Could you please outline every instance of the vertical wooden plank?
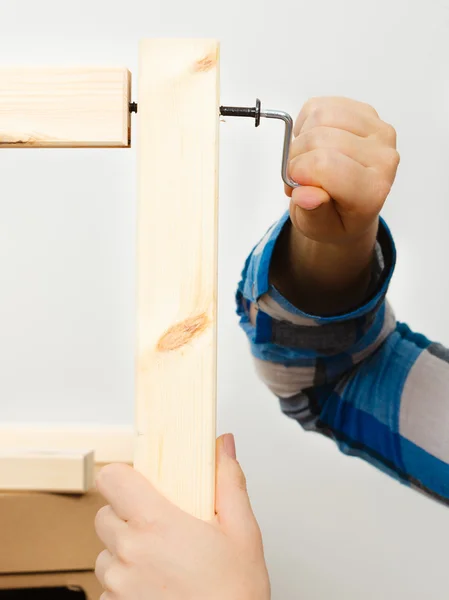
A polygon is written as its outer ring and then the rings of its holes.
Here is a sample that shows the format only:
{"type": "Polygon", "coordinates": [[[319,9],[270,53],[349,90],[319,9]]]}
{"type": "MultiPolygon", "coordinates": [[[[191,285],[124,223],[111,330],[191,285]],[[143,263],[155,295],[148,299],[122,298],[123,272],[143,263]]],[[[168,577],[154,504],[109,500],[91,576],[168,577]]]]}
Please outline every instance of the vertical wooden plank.
{"type": "Polygon", "coordinates": [[[136,383],[136,438],[135,467],[143,473],[170,499],[183,509],[200,518],[211,518],[214,512],[216,364],[218,130],[219,114],[219,47],[214,40],[144,40],[140,47],[138,114],[138,292],[137,296],[138,312],[136,383]]]}

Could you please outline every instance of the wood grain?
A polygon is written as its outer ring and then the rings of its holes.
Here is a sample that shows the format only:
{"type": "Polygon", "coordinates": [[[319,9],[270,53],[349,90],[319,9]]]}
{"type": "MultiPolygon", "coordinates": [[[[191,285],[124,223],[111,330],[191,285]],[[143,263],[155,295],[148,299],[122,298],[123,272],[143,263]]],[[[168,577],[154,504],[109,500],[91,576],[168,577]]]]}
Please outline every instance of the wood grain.
{"type": "Polygon", "coordinates": [[[140,45],[138,135],[138,257],[136,401],[136,435],[135,467],[148,477],[168,498],[198,518],[209,519],[214,513],[216,378],[217,229],[218,198],[219,47],[214,40],[146,40],[140,45]]]}
{"type": "Polygon", "coordinates": [[[94,451],[78,451],[64,452],[52,450],[28,450],[6,449],[0,452],[0,490],[48,491],[62,493],[85,493],[94,486],[94,451]]]}
{"type": "Polygon", "coordinates": [[[129,147],[130,130],[130,118],[129,107],[131,88],[131,74],[126,68],[0,68],[0,147],[129,147]]]}

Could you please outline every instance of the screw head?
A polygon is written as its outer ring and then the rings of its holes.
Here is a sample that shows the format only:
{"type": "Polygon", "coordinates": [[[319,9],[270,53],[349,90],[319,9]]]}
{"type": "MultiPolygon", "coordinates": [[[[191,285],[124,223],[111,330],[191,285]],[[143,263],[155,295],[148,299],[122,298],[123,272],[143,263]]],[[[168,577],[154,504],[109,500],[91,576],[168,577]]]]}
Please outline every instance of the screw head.
{"type": "Polygon", "coordinates": [[[257,127],[260,125],[261,107],[261,103],[260,99],[257,98],[256,100],[255,113],[255,127],[257,127]]]}

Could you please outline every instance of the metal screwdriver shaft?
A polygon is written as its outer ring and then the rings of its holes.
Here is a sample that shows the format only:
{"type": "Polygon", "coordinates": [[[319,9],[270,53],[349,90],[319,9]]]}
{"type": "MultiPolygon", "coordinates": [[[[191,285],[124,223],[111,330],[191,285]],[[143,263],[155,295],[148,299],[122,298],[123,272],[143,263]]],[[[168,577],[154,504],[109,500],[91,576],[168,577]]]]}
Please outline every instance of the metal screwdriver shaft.
{"type": "Polygon", "coordinates": [[[255,127],[259,126],[261,117],[281,120],[285,123],[285,128],[281,169],[281,175],[283,180],[286,185],[292,188],[298,187],[300,185],[293,181],[288,175],[289,151],[292,138],[293,126],[293,121],[290,115],[284,111],[274,110],[261,111],[261,102],[257,98],[255,107],[242,107],[220,106],[220,114],[223,116],[242,117],[255,118],[255,127]]]}

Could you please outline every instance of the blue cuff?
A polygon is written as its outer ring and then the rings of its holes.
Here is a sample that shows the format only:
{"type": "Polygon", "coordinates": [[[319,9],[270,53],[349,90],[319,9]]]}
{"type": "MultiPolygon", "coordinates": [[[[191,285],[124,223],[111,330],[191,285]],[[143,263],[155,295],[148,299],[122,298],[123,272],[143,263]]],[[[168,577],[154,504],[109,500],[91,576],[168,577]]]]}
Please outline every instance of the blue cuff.
{"type": "MultiPolygon", "coordinates": [[[[299,315],[320,324],[332,323],[360,318],[373,311],[382,303],[388,289],[394,270],[396,262],[396,251],[392,235],[384,220],[380,218],[378,241],[382,254],[384,265],[377,283],[370,295],[362,305],[347,313],[324,317],[303,312],[290,303],[269,281],[269,270],[274,249],[280,234],[285,226],[289,221],[289,213],[287,210],[282,218],[268,230],[262,239],[253,250],[246,261],[237,293],[237,311],[241,318],[243,326],[249,324],[247,301],[254,304],[264,294],[268,293],[280,306],[293,315],[299,315]]],[[[256,328],[264,330],[262,338],[267,338],[270,318],[266,315],[261,315],[259,310],[256,328]]]]}
{"type": "Polygon", "coordinates": [[[255,247],[246,261],[242,274],[238,289],[241,295],[247,300],[254,303],[264,294],[268,292],[270,288],[269,277],[269,269],[275,245],[284,226],[289,220],[289,212],[287,211],[280,220],[271,226],[262,239],[255,247]]]}

